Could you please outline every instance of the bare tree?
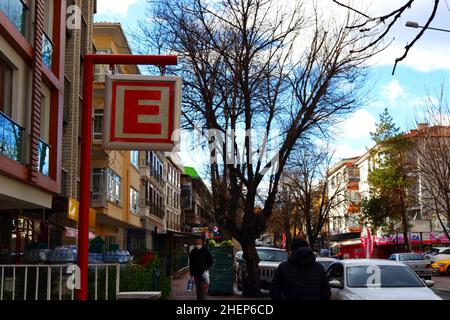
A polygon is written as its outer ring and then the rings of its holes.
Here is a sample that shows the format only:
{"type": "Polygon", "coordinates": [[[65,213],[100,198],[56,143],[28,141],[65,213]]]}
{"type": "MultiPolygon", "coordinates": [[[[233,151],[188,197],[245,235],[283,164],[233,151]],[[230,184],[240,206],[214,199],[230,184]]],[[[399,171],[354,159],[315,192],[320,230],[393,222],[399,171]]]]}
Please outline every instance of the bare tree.
{"type": "MultiPolygon", "coordinates": [[[[368,49],[373,46],[378,44],[388,36],[391,32],[392,27],[398,23],[401,17],[406,11],[411,9],[411,7],[417,0],[405,0],[402,5],[401,5],[395,9],[380,16],[372,17],[350,5],[347,5],[337,0],[332,0],[338,5],[346,8],[364,18],[363,22],[349,25],[346,28],[358,30],[363,33],[376,33],[377,35],[373,41],[357,50],[360,52],[368,49]]],[[[434,0],[430,5],[430,12],[426,23],[411,41],[405,46],[405,50],[402,56],[395,59],[395,62],[392,73],[394,75],[397,64],[406,58],[409,51],[414,45],[423,35],[430,26],[435,17],[439,7],[440,0],[434,0]]]]}
{"type": "Polygon", "coordinates": [[[450,109],[444,98],[444,90],[443,86],[437,96],[436,100],[429,98],[425,106],[425,115],[421,120],[417,117],[417,129],[410,132],[409,135],[414,141],[414,156],[417,162],[417,183],[420,183],[420,202],[424,216],[428,216],[437,219],[444,232],[449,240],[450,224],[450,109]]]}
{"type": "MultiPolygon", "coordinates": [[[[226,0],[210,2],[203,0],[162,0],[148,2],[152,9],[152,24],[141,24],[142,31],[136,39],[142,48],[158,48],[159,52],[176,54],[180,57],[178,69],[171,70],[183,77],[183,114],[185,127],[194,127],[207,134],[211,155],[210,171],[216,219],[219,225],[229,231],[242,245],[248,272],[248,284],[243,293],[254,296],[259,294],[258,258],[254,241],[265,231],[274,206],[282,172],[296,143],[311,133],[326,129],[335,118],[348,113],[359,107],[364,97],[358,90],[363,86],[367,59],[377,52],[375,46],[363,52],[356,52],[355,48],[369,41],[366,36],[345,28],[337,21],[322,21],[316,9],[307,11],[302,1],[248,0],[226,0]],[[240,135],[234,134],[238,129],[247,132],[257,129],[259,133],[240,135]],[[255,212],[255,203],[263,209],[255,212]]],[[[344,24],[353,23],[350,14],[344,24]]]]}
{"type": "Polygon", "coordinates": [[[309,148],[296,153],[291,162],[292,168],[285,172],[285,183],[289,185],[289,189],[295,200],[294,204],[298,209],[298,223],[302,226],[303,232],[307,237],[311,248],[314,248],[316,241],[321,234],[325,226],[334,215],[334,212],[340,207],[350,204],[351,202],[347,194],[347,186],[343,179],[335,181],[331,187],[330,170],[333,157],[331,153],[326,149],[317,150],[313,148],[309,148]]]}

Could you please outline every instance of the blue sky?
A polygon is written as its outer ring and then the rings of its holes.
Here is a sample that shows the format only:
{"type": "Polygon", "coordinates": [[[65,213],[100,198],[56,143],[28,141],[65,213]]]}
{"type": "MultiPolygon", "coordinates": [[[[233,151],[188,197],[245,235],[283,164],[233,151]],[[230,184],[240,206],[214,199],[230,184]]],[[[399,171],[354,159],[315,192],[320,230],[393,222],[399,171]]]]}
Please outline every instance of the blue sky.
{"type": "MultiPolygon", "coordinates": [[[[415,116],[415,109],[419,110],[424,101],[429,95],[434,96],[434,91],[439,90],[443,82],[448,93],[448,82],[450,74],[450,33],[434,31],[427,31],[422,39],[413,47],[405,61],[399,65],[394,76],[391,75],[393,65],[395,58],[401,55],[404,46],[412,40],[418,29],[404,28],[404,23],[409,20],[416,21],[422,26],[426,20],[430,7],[430,0],[417,0],[414,9],[404,15],[398,25],[394,28],[390,37],[395,39],[387,50],[377,58],[376,65],[370,71],[372,86],[371,91],[371,102],[366,106],[352,114],[337,127],[333,144],[335,148],[335,159],[360,155],[371,145],[370,132],[374,130],[378,116],[387,106],[398,126],[405,130],[411,129],[415,116]]],[[[136,29],[138,20],[144,19],[147,6],[146,0],[98,0],[98,12],[95,18],[96,22],[105,21],[121,22],[125,32],[129,35],[136,29]]],[[[368,6],[368,11],[371,16],[379,16],[403,2],[388,0],[375,0],[369,5],[367,1],[359,0],[353,0],[360,6],[368,6]]],[[[450,29],[450,12],[444,0],[433,24],[436,27],[450,29]]],[[[198,156],[192,157],[193,152],[182,152],[181,156],[185,165],[192,166],[198,165],[198,156]]],[[[327,1],[332,5],[331,0],[321,0],[321,4],[327,1]]]]}

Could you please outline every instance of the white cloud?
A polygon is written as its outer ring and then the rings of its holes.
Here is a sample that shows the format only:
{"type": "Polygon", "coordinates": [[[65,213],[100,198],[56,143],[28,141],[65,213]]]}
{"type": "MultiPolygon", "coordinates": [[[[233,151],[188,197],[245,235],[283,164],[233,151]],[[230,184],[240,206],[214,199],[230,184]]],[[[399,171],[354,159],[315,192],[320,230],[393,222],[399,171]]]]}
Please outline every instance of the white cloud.
{"type": "Polygon", "coordinates": [[[334,162],[336,162],[340,161],[345,158],[350,158],[354,157],[361,156],[367,151],[366,147],[356,147],[352,144],[348,143],[341,143],[343,144],[338,144],[332,149],[334,162]]]}
{"type": "Polygon", "coordinates": [[[130,6],[135,4],[140,0],[98,0],[97,5],[97,13],[100,15],[111,14],[123,16],[127,16],[127,13],[130,6]]]}
{"type": "Polygon", "coordinates": [[[397,79],[394,79],[386,85],[382,86],[381,89],[381,96],[387,99],[391,104],[395,103],[398,98],[403,98],[406,94],[406,90],[402,87],[400,83],[397,79]]]}
{"type": "Polygon", "coordinates": [[[363,109],[360,109],[355,112],[348,118],[338,125],[336,126],[335,130],[334,135],[341,139],[345,138],[346,139],[356,140],[365,139],[370,137],[370,132],[375,132],[375,125],[376,121],[374,117],[367,111],[363,109]]]}

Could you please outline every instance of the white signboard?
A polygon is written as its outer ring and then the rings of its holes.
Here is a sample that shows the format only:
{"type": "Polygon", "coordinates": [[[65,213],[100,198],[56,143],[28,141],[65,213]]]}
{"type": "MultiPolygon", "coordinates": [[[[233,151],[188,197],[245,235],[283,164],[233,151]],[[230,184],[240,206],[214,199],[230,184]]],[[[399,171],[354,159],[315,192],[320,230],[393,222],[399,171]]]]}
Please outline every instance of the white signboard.
{"type": "Polygon", "coordinates": [[[412,233],[427,233],[431,232],[431,220],[413,220],[409,222],[410,226],[410,230],[408,230],[412,233]]]}

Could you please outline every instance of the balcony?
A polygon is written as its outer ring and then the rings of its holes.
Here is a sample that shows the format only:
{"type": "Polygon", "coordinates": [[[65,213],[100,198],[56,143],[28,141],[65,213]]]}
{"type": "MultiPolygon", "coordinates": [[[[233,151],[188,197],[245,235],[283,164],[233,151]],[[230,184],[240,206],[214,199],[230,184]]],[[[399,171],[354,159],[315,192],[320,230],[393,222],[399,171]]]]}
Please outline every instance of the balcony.
{"type": "Polygon", "coordinates": [[[153,203],[150,207],[150,214],[151,214],[161,219],[164,219],[164,209],[154,204],[153,203]]]}
{"type": "Polygon", "coordinates": [[[10,21],[22,34],[22,35],[26,36],[27,23],[27,19],[29,10],[27,6],[23,2],[19,0],[2,0],[0,3],[0,9],[7,17],[10,21]]]}
{"type": "Polygon", "coordinates": [[[42,175],[47,176],[49,175],[49,162],[50,146],[40,139],[39,142],[39,151],[38,166],[38,170],[42,175]]]}
{"type": "Polygon", "coordinates": [[[19,125],[7,116],[0,111],[0,154],[1,154],[13,160],[18,162],[22,162],[22,148],[23,142],[24,128],[19,125]]]}
{"type": "Polygon", "coordinates": [[[150,201],[149,199],[140,199],[139,202],[139,207],[142,208],[149,208],[151,206],[150,201]]]}
{"type": "Polygon", "coordinates": [[[43,34],[42,47],[42,62],[50,69],[52,69],[53,51],[53,44],[51,40],[48,35],[44,32],[43,34]]]}
{"type": "Polygon", "coordinates": [[[143,175],[147,175],[154,178],[163,188],[165,186],[165,182],[162,175],[158,173],[156,169],[152,167],[149,160],[143,159],[139,159],[139,167],[144,170],[148,170],[148,172],[146,171],[143,172],[143,175]]]}

